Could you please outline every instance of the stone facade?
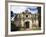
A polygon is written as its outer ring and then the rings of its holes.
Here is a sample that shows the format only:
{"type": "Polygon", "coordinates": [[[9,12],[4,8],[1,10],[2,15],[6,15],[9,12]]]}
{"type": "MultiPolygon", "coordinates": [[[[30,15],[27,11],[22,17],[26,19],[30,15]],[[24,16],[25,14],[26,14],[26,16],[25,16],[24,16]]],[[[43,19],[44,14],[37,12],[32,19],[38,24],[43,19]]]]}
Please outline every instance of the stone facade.
{"type": "Polygon", "coordinates": [[[24,12],[23,12],[19,14],[18,13],[16,17],[15,15],[14,24],[17,26],[21,26],[23,28],[27,28],[32,29],[34,27],[39,27],[38,15],[39,17],[38,13],[36,14],[31,14],[31,12],[26,11],[24,12]]]}

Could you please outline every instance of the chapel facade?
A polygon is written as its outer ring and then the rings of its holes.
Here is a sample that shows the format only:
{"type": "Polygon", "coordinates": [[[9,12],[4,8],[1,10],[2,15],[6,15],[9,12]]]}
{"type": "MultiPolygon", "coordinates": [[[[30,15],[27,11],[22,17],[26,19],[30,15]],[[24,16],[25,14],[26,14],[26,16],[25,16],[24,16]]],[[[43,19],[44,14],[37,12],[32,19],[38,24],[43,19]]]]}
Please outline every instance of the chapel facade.
{"type": "Polygon", "coordinates": [[[38,18],[39,14],[38,13],[36,14],[30,14],[32,13],[27,11],[29,10],[26,10],[26,11],[16,15],[14,19],[14,23],[17,27],[20,26],[24,29],[32,29],[33,27],[37,27],[38,29],[39,25],[39,21],[38,18]]]}

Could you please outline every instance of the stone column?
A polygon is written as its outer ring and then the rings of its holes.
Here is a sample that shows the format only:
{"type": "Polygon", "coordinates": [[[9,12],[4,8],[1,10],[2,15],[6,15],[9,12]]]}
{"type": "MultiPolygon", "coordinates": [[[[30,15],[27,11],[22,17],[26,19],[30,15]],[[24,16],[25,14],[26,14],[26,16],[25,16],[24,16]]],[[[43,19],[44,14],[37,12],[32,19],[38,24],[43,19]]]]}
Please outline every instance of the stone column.
{"type": "Polygon", "coordinates": [[[32,20],[30,20],[29,27],[31,30],[32,28],[32,20]]]}
{"type": "Polygon", "coordinates": [[[23,27],[24,26],[23,21],[23,14],[21,14],[21,26],[23,27]]]}

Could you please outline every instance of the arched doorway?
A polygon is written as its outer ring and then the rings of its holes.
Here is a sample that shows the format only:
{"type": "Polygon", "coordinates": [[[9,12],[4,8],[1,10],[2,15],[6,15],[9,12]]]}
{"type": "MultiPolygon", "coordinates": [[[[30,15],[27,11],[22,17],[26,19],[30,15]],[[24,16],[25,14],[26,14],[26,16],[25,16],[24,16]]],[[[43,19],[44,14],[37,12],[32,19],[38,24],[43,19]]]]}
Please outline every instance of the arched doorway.
{"type": "Polygon", "coordinates": [[[28,20],[28,19],[24,21],[24,27],[27,28],[32,29],[32,20],[28,20]]]}
{"type": "Polygon", "coordinates": [[[26,21],[25,24],[25,28],[29,28],[29,21],[26,21]]]}

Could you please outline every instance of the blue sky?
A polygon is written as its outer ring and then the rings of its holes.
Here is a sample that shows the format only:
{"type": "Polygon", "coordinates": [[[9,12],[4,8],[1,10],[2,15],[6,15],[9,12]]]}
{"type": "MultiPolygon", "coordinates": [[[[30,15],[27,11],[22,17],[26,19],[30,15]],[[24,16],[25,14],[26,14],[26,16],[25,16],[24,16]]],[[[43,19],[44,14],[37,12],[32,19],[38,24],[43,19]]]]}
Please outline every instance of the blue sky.
{"type": "Polygon", "coordinates": [[[29,9],[27,10],[33,14],[39,13],[38,12],[38,11],[37,7],[31,6],[11,6],[10,10],[11,8],[11,12],[12,11],[15,13],[21,13],[26,10],[29,9]]]}

